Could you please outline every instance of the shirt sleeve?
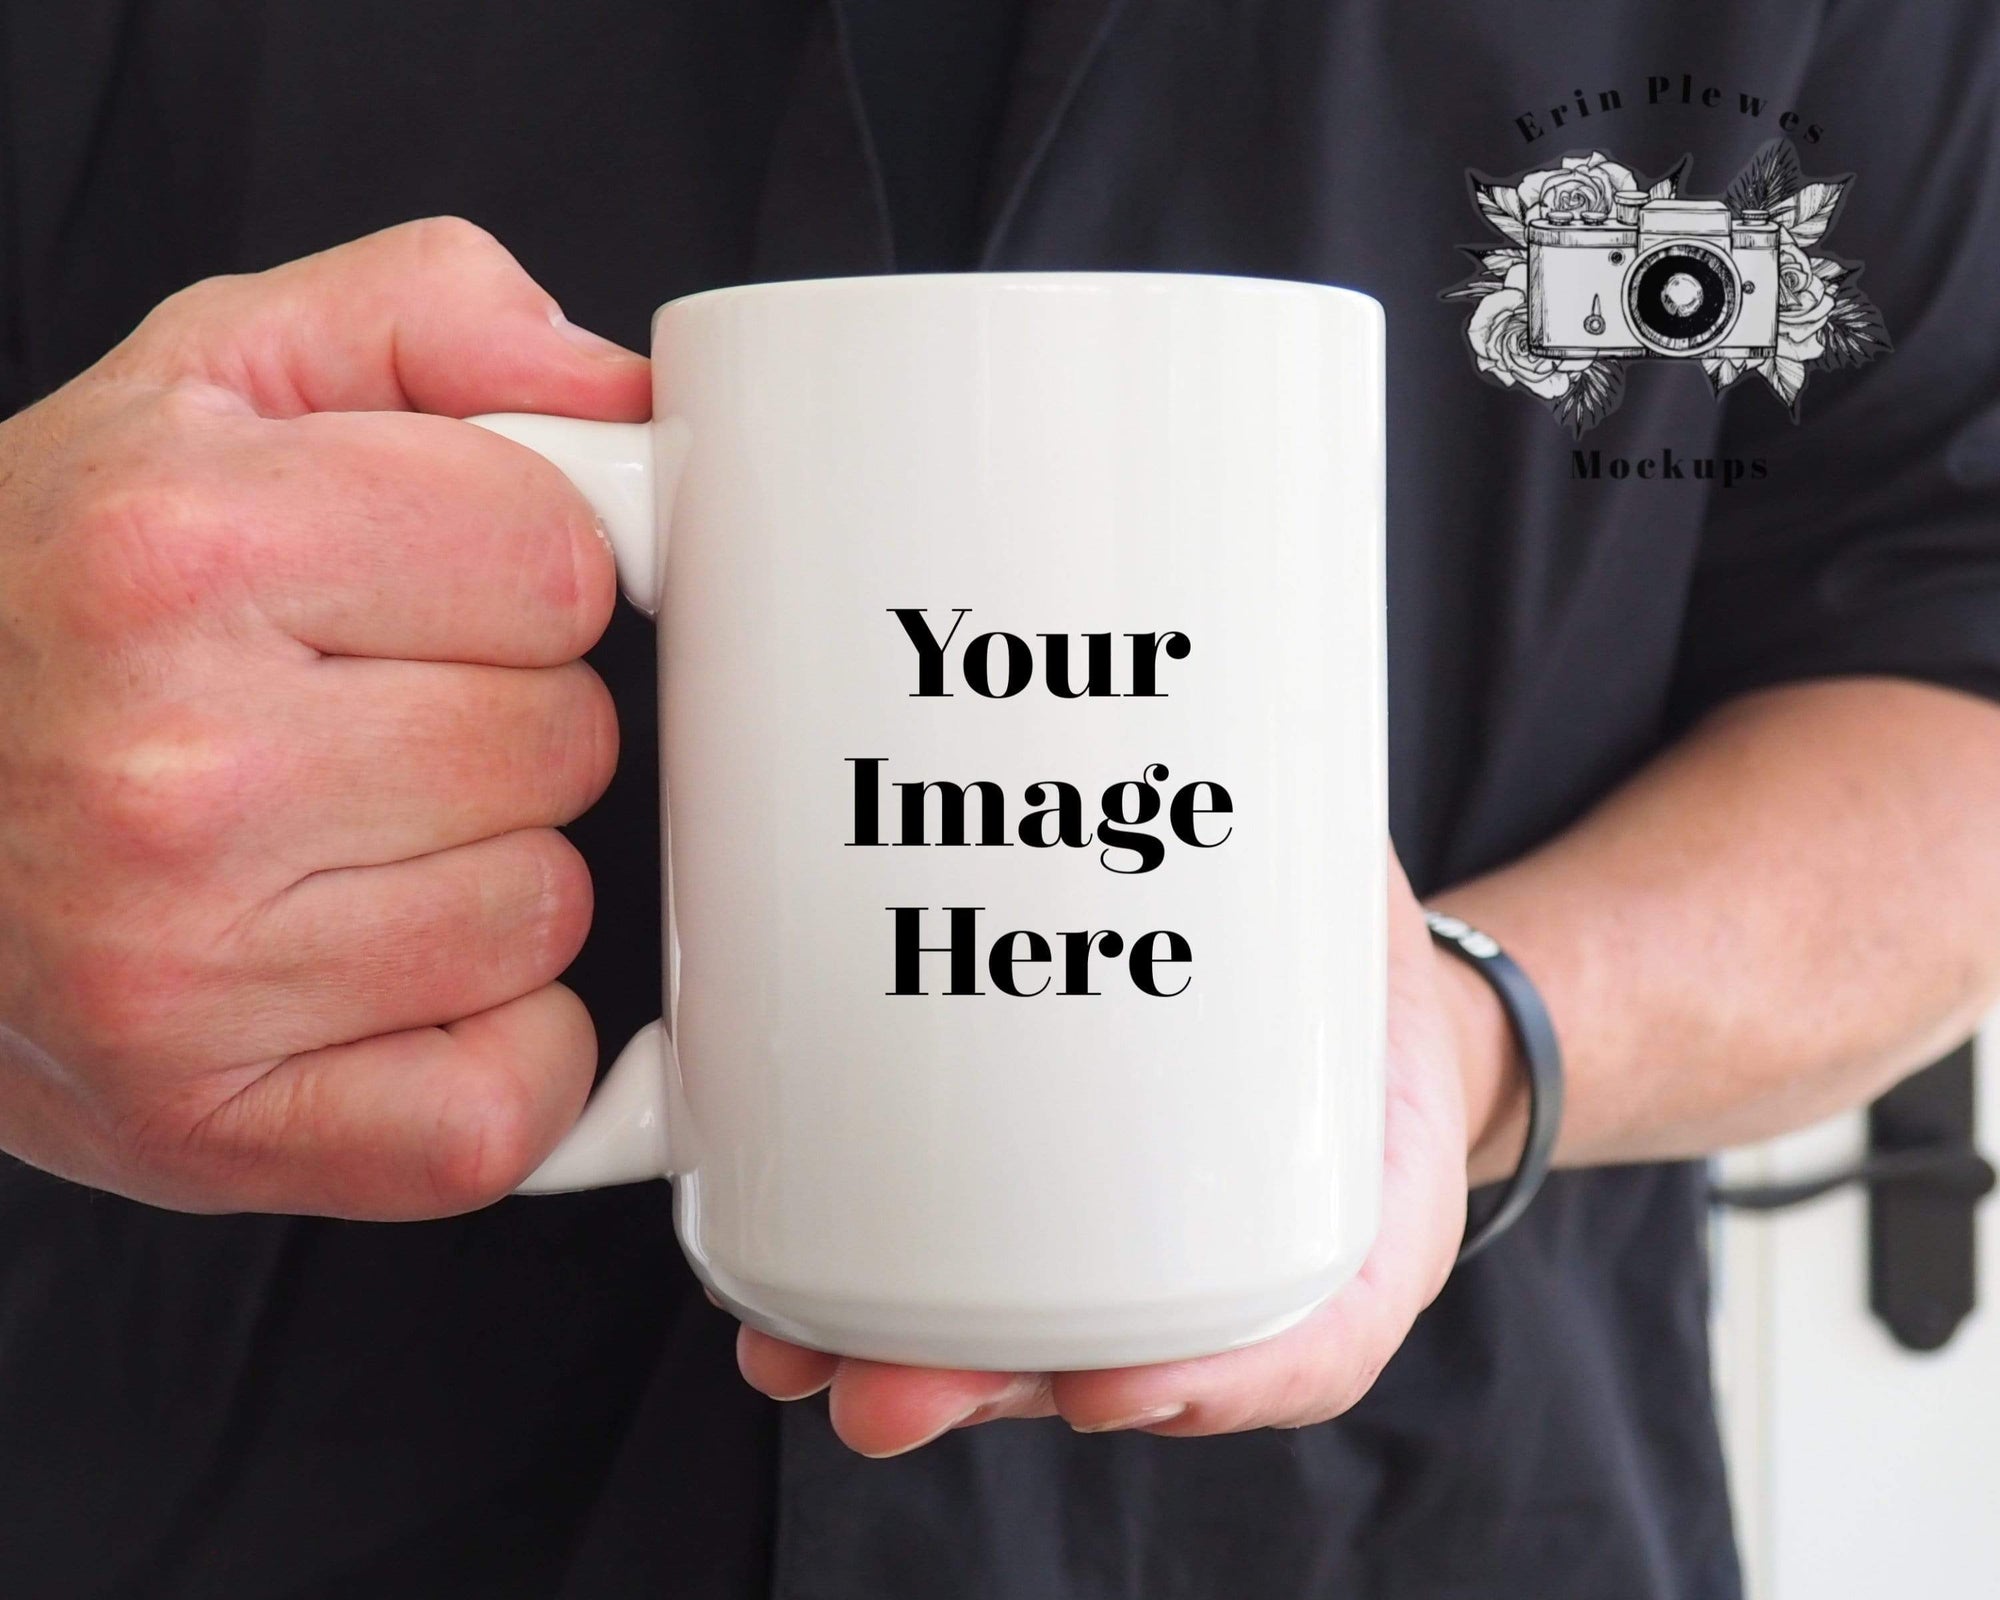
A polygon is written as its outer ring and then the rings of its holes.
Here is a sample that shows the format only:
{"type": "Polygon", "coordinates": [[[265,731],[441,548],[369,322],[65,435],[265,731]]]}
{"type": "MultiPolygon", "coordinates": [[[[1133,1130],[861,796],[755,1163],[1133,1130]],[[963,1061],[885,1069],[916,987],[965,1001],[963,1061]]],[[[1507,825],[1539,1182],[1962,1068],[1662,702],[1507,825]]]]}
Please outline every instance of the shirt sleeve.
{"type": "Polygon", "coordinates": [[[1825,127],[1824,141],[1797,146],[1807,181],[1853,172],[1832,227],[1813,251],[1864,264],[1855,282],[1881,310],[1893,349],[1860,368],[1808,367],[1796,426],[1759,376],[1749,373],[1728,393],[1719,456],[1764,464],[1764,475],[1725,489],[1717,479],[1695,566],[1673,697],[1679,723],[1733,694],[1781,682],[1834,675],[1883,674],[1921,679],[2000,699],[2000,9],[1986,0],[1856,0],[1832,5],[1800,101],[1825,127]]]}

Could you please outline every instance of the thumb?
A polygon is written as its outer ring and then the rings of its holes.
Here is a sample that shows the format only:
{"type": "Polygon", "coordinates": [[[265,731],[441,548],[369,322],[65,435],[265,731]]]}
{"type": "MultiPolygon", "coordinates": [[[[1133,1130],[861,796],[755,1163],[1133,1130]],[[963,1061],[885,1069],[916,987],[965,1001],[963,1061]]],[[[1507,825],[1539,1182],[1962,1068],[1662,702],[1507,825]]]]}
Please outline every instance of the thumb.
{"type": "Polygon", "coordinates": [[[405,409],[461,417],[487,411],[532,411],[611,420],[644,420],[650,409],[649,367],[645,359],[566,322],[556,303],[490,233],[460,218],[440,217],[406,223],[263,272],[204,280],[162,302],[104,364],[106,372],[155,381],[202,380],[234,391],[264,416],[291,417],[314,411],[405,409]]]}

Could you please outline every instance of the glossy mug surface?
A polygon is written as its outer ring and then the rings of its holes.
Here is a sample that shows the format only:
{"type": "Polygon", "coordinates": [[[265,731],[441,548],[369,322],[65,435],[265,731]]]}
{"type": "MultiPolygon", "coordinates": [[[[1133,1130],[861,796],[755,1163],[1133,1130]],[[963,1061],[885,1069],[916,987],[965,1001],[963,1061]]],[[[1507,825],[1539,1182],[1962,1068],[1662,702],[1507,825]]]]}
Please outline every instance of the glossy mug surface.
{"type": "Polygon", "coordinates": [[[1375,1235],[1383,1126],[1385,849],[1382,314],[1365,295],[1321,286],[1166,274],[1018,274],[852,279],[720,289],[668,304],[654,318],[655,420],[630,426],[517,415],[477,419],[555,460],[605,519],[629,599],[658,617],[667,863],[666,1020],[635,1039],[530,1189],[570,1189],[672,1174],[678,1235],[703,1283],[749,1324],[823,1350],[919,1364],[1042,1370],[1167,1360],[1252,1342],[1297,1321],[1356,1270],[1375,1235]]]}

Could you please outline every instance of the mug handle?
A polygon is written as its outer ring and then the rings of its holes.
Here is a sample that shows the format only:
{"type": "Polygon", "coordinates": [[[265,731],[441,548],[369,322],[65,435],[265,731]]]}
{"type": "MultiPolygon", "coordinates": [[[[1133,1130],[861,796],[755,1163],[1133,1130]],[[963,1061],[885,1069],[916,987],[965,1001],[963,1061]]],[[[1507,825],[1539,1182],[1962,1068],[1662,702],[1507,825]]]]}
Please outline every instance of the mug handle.
{"type": "MultiPolygon", "coordinates": [[[[663,591],[663,541],[668,495],[686,450],[685,424],[614,423],[535,414],[487,414],[466,420],[535,451],[563,471],[593,508],[611,546],[624,596],[649,617],[656,615],[663,591]]],[[[681,1103],[679,1066],[663,1019],[643,1027],[624,1047],[564,1140],[518,1188],[519,1193],[560,1193],[670,1176],[686,1168],[676,1160],[675,1141],[685,1142],[688,1122],[681,1103]]]]}

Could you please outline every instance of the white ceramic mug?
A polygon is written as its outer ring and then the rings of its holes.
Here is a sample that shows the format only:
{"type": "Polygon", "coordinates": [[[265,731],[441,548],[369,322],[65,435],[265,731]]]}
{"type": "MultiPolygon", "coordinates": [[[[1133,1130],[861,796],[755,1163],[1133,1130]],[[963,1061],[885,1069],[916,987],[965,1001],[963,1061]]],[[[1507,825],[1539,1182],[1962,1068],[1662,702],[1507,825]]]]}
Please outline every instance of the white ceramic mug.
{"type": "Polygon", "coordinates": [[[673,1175],[678,1234],[698,1276],[744,1322],[803,1344],[879,1360],[1026,1371],[1118,1365],[1208,1353],[1270,1336],[1300,1318],[1354,1273],[1375,1235],[1383,1122],[1385,850],[1382,315],[1369,297],[1323,286],[1175,274],[1013,274],[832,280],[719,289],[667,304],[653,320],[654,421],[630,426],[526,415],[477,418],[563,467],[603,517],[628,599],[658,617],[667,877],[666,1019],[633,1040],[530,1189],[559,1190],[673,1175]]]}

